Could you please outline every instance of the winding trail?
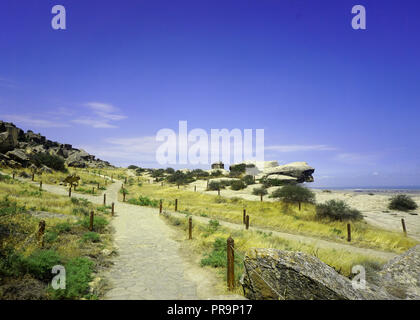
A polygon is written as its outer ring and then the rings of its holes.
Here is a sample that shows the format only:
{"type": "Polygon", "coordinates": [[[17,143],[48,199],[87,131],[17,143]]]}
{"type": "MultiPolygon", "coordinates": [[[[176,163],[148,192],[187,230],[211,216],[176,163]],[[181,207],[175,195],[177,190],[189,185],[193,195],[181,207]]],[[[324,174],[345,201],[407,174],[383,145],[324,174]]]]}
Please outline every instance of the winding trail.
{"type": "MultiPolygon", "coordinates": [[[[158,211],[155,209],[128,204],[118,201],[118,195],[122,182],[114,179],[115,183],[108,185],[107,190],[95,196],[73,192],[71,197],[80,198],[85,198],[94,203],[103,204],[103,194],[106,193],[106,204],[115,203],[115,215],[111,222],[111,226],[115,229],[114,238],[114,246],[119,254],[112,258],[113,264],[103,275],[110,283],[111,289],[105,294],[104,299],[121,300],[180,300],[189,299],[193,300],[202,299],[242,299],[243,297],[235,295],[222,296],[220,290],[216,289],[218,280],[211,274],[198,266],[194,266],[181,252],[181,244],[176,239],[177,233],[159,217],[158,211]]],[[[43,190],[60,195],[68,195],[68,190],[62,186],[43,184],[43,190]]]]}
{"type": "MultiPolygon", "coordinates": [[[[181,299],[238,299],[243,298],[235,295],[220,296],[220,290],[215,289],[217,281],[214,276],[202,268],[195,266],[181,253],[182,243],[176,240],[178,232],[168,225],[159,217],[158,209],[132,205],[118,201],[118,195],[122,182],[115,180],[114,184],[108,185],[106,192],[107,204],[115,203],[115,216],[112,220],[111,224],[115,230],[114,239],[114,245],[119,254],[111,259],[114,263],[104,275],[111,284],[111,288],[106,294],[104,299],[126,299],[134,300],[153,299],[157,300],[166,299],[174,300],[181,299]]],[[[328,248],[363,254],[388,260],[397,255],[394,253],[359,247],[307,236],[285,233],[251,226],[250,230],[266,232],[270,232],[274,235],[286,239],[309,243],[317,247],[328,248]]],[[[44,184],[43,189],[49,192],[62,195],[68,195],[68,190],[62,186],[44,184]]],[[[94,203],[103,204],[103,192],[97,196],[75,193],[71,196],[79,198],[85,198],[94,203]]],[[[221,225],[235,230],[244,229],[243,225],[218,220],[221,225]]],[[[211,219],[193,215],[194,220],[206,223],[211,219]]],[[[184,219],[186,214],[164,211],[167,213],[184,219]]]]}

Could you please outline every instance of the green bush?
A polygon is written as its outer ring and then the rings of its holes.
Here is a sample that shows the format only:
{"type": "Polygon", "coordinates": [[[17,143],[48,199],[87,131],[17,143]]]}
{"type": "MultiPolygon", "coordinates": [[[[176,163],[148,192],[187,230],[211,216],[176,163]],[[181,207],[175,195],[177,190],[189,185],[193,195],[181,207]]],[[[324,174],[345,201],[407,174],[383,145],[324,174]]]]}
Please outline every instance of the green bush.
{"type": "Polygon", "coordinates": [[[47,243],[51,243],[53,242],[58,238],[59,234],[57,232],[53,231],[47,231],[44,236],[44,241],[47,243]]]}
{"type": "Polygon", "coordinates": [[[322,219],[326,218],[327,219],[336,221],[355,220],[359,220],[363,219],[361,212],[355,209],[350,208],[350,206],[343,201],[339,200],[330,200],[323,204],[318,204],[316,207],[316,217],[322,219]]]}
{"type": "MultiPolygon", "coordinates": [[[[104,230],[104,229],[109,223],[107,219],[103,217],[99,216],[94,216],[94,221],[93,226],[94,230],[98,231],[100,232],[104,230]]],[[[85,217],[82,221],[82,226],[86,228],[89,228],[90,222],[90,217],[85,217]]]]}
{"type": "Polygon", "coordinates": [[[268,191],[263,187],[259,187],[261,188],[254,188],[252,192],[253,195],[263,196],[268,194],[268,191]]]}
{"type": "Polygon", "coordinates": [[[210,181],[212,182],[209,182],[208,186],[208,190],[216,191],[224,188],[224,185],[220,182],[214,181],[210,181]]]}
{"type": "Polygon", "coordinates": [[[30,159],[32,163],[39,167],[43,165],[44,165],[54,170],[65,172],[67,171],[64,160],[60,157],[53,155],[48,154],[50,153],[40,153],[32,155],[30,159]]]}
{"type": "Polygon", "coordinates": [[[392,210],[405,211],[407,211],[414,210],[418,208],[418,206],[414,200],[410,197],[406,195],[396,195],[391,198],[389,203],[388,208],[392,210]]]}
{"type": "Polygon", "coordinates": [[[138,169],[138,166],[134,165],[130,165],[126,168],[134,170],[138,169]]]}
{"type": "Polygon", "coordinates": [[[51,272],[54,265],[59,265],[61,262],[61,258],[57,252],[53,250],[36,250],[29,256],[24,260],[24,264],[26,271],[36,278],[40,280],[46,281],[50,280],[53,276],[51,272]]]}
{"type": "Polygon", "coordinates": [[[246,188],[247,185],[241,180],[236,180],[231,183],[231,189],[234,190],[240,190],[246,188]]]}
{"type": "Polygon", "coordinates": [[[159,206],[159,202],[160,201],[151,199],[146,196],[139,196],[139,198],[138,199],[132,198],[127,201],[128,203],[141,206],[157,207],[159,206]]]}
{"type": "Polygon", "coordinates": [[[227,259],[226,244],[226,240],[222,238],[217,238],[213,244],[213,250],[208,254],[201,260],[201,266],[209,266],[217,268],[218,267],[226,267],[227,259]]]}
{"type": "Polygon", "coordinates": [[[66,275],[66,289],[59,289],[55,290],[51,287],[49,288],[49,292],[52,299],[76,299],[88,296],[89,283],[92,279],[91,275],[93,271],[94,263],[87,258],[83,257],[79,257],[71,260],[65,265],[66,275]]]}
{"type": "Polygon", "coordinates": [[[6,276],[11,277],[17,277],[25,272],[24,260],[23,256],[18,253],[11,247],[7,247],[0,251],[0,277],[6,276]]]}
{"type": "Polygon", "coordinates": [[[247,185],[250,185],[255,184],[254,179],[255,178],[251,175],[247,175],[242,178],[243,182],[247,185]]]}
{"type": "Polygon", "coordinates": [[[54,226],[54,231],[58,233],[58,234],[62,233],[66,233],[71,231],[71,224],[68,222],[63,222],[65,223],[60,223],[54,226]]]}
{"type": "Polygon", "coordinates": [[[4,175],[0,173],[0,182],[9,181],[12,179],[10,176],[6,175],[4,175]]]}
{"type": "Polygon", "coordinates": [[[315,203],[315,195],[312,191],[307,188],[303,187],[299,185],[287,185],[274,191],[271,196],[273,198],[277,198],[285,202],[295,203],[299,203],[303,202],[308,203],[315,203]]]}
{"type": "Polygon", "coordinates": [[[1,216],[12,215],[17,214],[22,212],[26,209],[23,207],[21,207],[17,205],[17,202],[10,200],[7,195],[1,200],[0,201],[0,218],[1,216]]]}
{"type": "Polygon", "coordinates": [[[100,240],[100,235],[98,233],[94,232],[87,232],[83,234],[82,238],[82,242],[99,242],[100,240]]]}

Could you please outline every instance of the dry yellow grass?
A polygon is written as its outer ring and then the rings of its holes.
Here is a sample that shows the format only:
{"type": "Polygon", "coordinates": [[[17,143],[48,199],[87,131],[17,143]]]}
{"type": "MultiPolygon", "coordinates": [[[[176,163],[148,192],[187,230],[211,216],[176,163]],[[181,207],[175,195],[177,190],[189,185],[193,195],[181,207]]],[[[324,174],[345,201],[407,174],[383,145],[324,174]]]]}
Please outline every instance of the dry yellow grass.
{"type": "MultiPolygon", "coordinates": [[[[347,236],[347,223],[315,219],[315,206],[310,204],[303,204],[300,212],[297,206],[285,204],[281,202],[267,202],[251,201],[240,199],[231,199],[184,190],[173,186],[147,183],[143,180],[141,187],[137,183],[127,186],[128,194],[127,199],[145,196],[157,200],[163,199],[164,208],[173,210],[175,199],[178,199],[178,211],[196,215],[200,215],[236,223],[242,223],[243,209],[246,208],[251,225],[273,230],[317,237],[345,243],[347,236]]],[[[351,244],[363,247],[373,248],[400,253],[417,244],[415,240],[405,236],[401,233],[388,231],[371,226],[363,221],[351,223],[352,227],[352,240],[351,244]]]]}

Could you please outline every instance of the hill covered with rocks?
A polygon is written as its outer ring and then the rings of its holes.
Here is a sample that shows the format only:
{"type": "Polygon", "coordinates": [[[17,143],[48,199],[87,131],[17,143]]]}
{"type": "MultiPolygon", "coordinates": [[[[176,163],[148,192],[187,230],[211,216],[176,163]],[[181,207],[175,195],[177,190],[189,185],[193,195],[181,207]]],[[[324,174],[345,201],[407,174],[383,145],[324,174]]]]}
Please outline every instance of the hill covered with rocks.
{"type": "Polygon", "coordinates": [[[56,156],[64,160],[68,167],[86,168],[87,167],[102,168],[112,166],[109,162],[101,160],[81,149],[73,148],[71,144],[65,144],[49,140],[44,136],[37,134],[30,130],[26,132],[11,123],[0,121],[0,167],[18,168],[27,167],[32,164],[32,158],[38,154],[47,154],[52,156],[56,156]]]}

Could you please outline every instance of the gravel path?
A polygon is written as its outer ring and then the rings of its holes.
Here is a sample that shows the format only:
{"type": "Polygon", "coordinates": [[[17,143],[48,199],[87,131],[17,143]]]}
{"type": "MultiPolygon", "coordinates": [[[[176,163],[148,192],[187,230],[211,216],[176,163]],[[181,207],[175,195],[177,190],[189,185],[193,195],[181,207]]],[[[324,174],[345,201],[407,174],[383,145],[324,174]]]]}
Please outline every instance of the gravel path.
{"type": "MultiPolygon", "coordinates": [[[[104,299],[117,300],[180,300],[189,299],[193,300],[202,299],[243,299],[243,297],[235,295],[223,296],[217,287],[218,281],[213,274],[197,266],[192,265],[181,251],[181,242],[176,240],[178,233],[160,218],[157,210],[118,202],[117,197],[122,182],[117,180],[114,184],[108,185],[107,190],[96,196],[83,194],[72,193],[72,197],[85,198],[94,203],[103,204],[103,193],[106,193],[107,205],[115,202],[115,216],[110,223],[115,230],[114,239],[114,245],[118,253],[113,259],[113,265],[103,274],[110,283],[111,289],[106,293],[104,299]]],[[[68,195],[68,189],[61,186],[44,184],[43,189],[49,192],[62,195],[68,195]]]]}

